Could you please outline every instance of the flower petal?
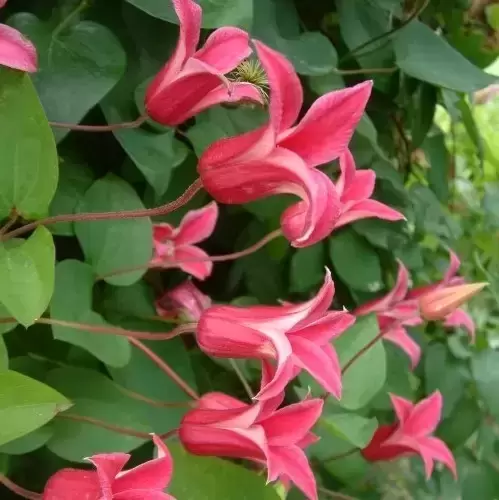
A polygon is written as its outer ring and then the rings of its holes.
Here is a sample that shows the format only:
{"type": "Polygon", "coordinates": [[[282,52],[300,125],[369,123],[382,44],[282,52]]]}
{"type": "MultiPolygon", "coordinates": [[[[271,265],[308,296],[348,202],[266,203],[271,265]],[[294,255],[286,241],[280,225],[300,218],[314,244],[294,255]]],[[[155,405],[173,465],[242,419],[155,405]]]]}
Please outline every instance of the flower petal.
{"type": "Polygon", "coordinates": [[[272,49],[258,40],[254,40],[254,44],[256,48],[258,56],[267,75],[270,89],[270,110],[271,122],[276,133],[289,129],[297,119],[303,103],[303,90],[299,79],[291,63],[280,53],[272,49]]]}
{"type": "Polygon", "coordinates": [[[445,318],[444,326],[449,327],[463,327],[468,330],[471,342],[474,343],[475,339],[475,324],[473,320],[469,314],[462,309],[457,309],[445,318]]]}
{"type": "Polygon", "coordinates": [[[214,69],[223,74],[230,72],[252,53],[251,49],[249,45],[249,35],[244,31],[235,27],[223,27],[214,31],[208,38],[201,49],[194,54],[195,58],[214,68],[214,69]]]}
{"type": "Polygon", "coordinates": [[[392,342],[403,350],[407,354],[411,361],[411,368],[414,369],[418,365],[421,355],[421,349],[418,343],[414,341],[410,335],[407,332],[403,326],[390,328],[386,333],[383,334],[383,339],[392,342]]]}
{"type": "Polygon", "coordinates": [[[174,497],[166,493],[159,491],[153,491],[149,489],[137,490],[133,489],[135,490],[116,493],[113,496],[113,500],[176,500],[174,497]]]}
{"type": "Polygon", "coordinates": [[[310,466],[307,458],[303,451],[296,445],[291,447],[270,448],[269,471],[269,479],[273,480],[279,476],[285,476],[295,484],[305,495],[310,500],[318,500],[315,478],[310,466]]]}
{"type": "Polygon", "coordinates": [[[321,171],[309,168],[312,183],[306,186],[306,192],[301,196],[303,200],[287,208],[281,216],[281,224],[284,236],[289,240],[294,247],[300,248],[315,244],[330,235],[337,225],[341,212],[341,204],[334,185],[330,179],[321,171]]]}
{"type": "Polygon", "coordinates": [[[293,351],[293,361],[299,366],[309,372],[324,389],[333,394],[337,399],[341,398],[342,385],[341,380],[341,368],[334,348],[329,349],[327,354],[324,347],[328,347],[328,345],[321,347],[303,338],[295,336],[290,336],[290,340],[293,351]]]}
{"type": "Polygon", "coordinates": [[[410,414],[414,406],[412,402],[404,398],[397,396],[393,394],[389,394],[391,401],[393,407],[399,421],[402,425],[406,421],[410,414]]]}
{"type": "Polygon", "coordinates": [[[202,208],[194,210],[190,210],[183,218],[180,224],[176,230],[174,239],[177,245],[189,245],[198,243],[208,238],[214,231],[219,212],[216,202],[212,202],[202,208]]]}
{"type": "Polygon", "coordinates": [[[244,409],[248,407],[248,404],[244,403],[233,397],[223,393],[219,392],[213,392],[204,394],[198,401],[197,404],[197,408],[202,409],[224,410],[225,409],[244,409]]]}
{"type": "Polygon", "coordinates": [[[330,311],[321,318],[316,321],[301,328],[295,327],[293,331],[289,332],[290,336],[296,335],[306,339],[318,345],[324,345],[336,338],[355,323],[355,317],[345,311],[330,311]]]}
{"type": "Polygon", "coordinates": [[[384,204],[375,200],[370,199],[354,203],[346,212],[342,213],[336,224],[336,229],[357,220],[374,217],[377,218],[390,221],[395,221],[405,219],[404,215],[384,204]]]}
{"type": "Polygon", "coordinates": [[[115,478],[130,458],[130,455],[125,453],[113,453],[109,454],[98,454],[86,459],[95,466],[100,483],[104,499],[107,500],[106,495],[110,495],[108,499],[112,500],[112,488],[115,478]]]}
{"type": "Polygon", "coordinates": [[[187,60],[194,55],[199,41],[201,26],[202,11],[200,6],[193,0],[173,0],[173,5],[180,23],[179,30],[179,36],[175,50],[169,60],[152,81],[147,90],[146,95],[146,102],[154,100],[158,94],[163,93],[178,74],[187,60]]]}
{"type": "Polygon", "coordinates": [[[143,463],[118,475],[113,484],[113,493],[115,494],[129,490],[141,489],[144,490],[164,490],[170,482],[173,469],[173,461],[168,449],[158,436],[152,436],[158,451],[158,457],[149,461],[143,463]]]}
{"type": "Polygon", "coordinates": [[[209,260],[210,258],[206,252],[196,246],[188,245],[176,247],[173,263],[186,273],[190,274],[200,280],[204,280],[211,275],[213,267],[213,263],[209,260]]]}
{"type": "Polygon", "coordinates": [[[28,72],[33,72],[37,71],[37,54],[34,45],[28,40],[17,30],[4,24],[0,24],[0,65],[6,66],[15,69],[28,72]]]}
{"type": "Polygon", "coordinates": [[[456,253],[451,250],[449,252],[450,259],[449,266],[445,274],[442,282],[446,284],[455,277],[459,268],[461,264],[460,260],[456,253]]]}
{"type": "Polygon", "coordinates": [[[452,453],[444,442],[436,437],[430,436],[421,441],[420,451],[421,455],[426,456],[430,459],[437,460],[447,466],[452,473],[455,479],[457,479],[457,469],[454,457],[452,453]]]}
{"type": "Polygon", "coordinates": [[[410,435],[415,437],[424,436],[434,432],[441,418],[443,399],[441,394],[438,390],[415,405],[409,417],[404,423],[403,428],[404,434],[410,435]]]}
{"type": "Polygon", "coordinates": [[[263,427],[270,447],[277,446],[290,446],[296,444],[307,436],[310,430],[321,416],[323,405],[323,400],[319,399],[312,399],[289,405],[277,411],[260,423],[263,427]]]}
{"type": "Polygon", "coordinates": [[[336,182],[338,194],[342,197],[344,192],[350,185],[354,183],[356,171],[356,167],[354,158],[350,150],[348,148],[339,156],[340,174],[336,182]]]}
{"type": "Polygon", "coordinates": [[[86,500],[98,500],[102,498],[102,492],[98,476],[96,471],[66,469],[62,469],[50,477],[45,486],[42,496],[42,500],[73,500],[77,498],[82,498],[86,500]]]}
{"type": "Polygon", "coordinates": [[[372,82],[367,81],[353,87],[331,92],[322,96],[314,102],[300,123],[282,138],[278,140],[279,145],[293,151],[301,157],[310,168],[319,165],[332,161],[337,158],[345,151],[357,125],[363,113],[371,92],[372,82]]]}

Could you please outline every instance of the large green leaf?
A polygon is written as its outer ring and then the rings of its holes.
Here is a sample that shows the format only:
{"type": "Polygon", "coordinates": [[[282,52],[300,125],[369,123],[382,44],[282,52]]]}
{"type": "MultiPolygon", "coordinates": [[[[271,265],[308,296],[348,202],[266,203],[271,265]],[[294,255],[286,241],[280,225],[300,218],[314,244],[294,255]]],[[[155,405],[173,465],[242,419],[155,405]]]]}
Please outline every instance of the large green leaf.
{"type": "Polygon", "coordinates": [[[499,393],[498,389],[499,379],[499,352],[490,350],[480,352],[474,356],[471,363],[473,376],[480,394],[491,413],[497,418],[499,418],[499,393]]]}
{"type": "Polygon", "coordinates": [[[332,235],[329,240],[329,247],[330,257],[336,274],[344,281],[347,286],[357,290],[373,292],[380,290],[383,286],[381,264],[378,256],[376,252],[363,237],[354,232],[351,228],[346,228],[332,235]]]}
{"type": "MultiPolygon", "coordinates": [[[[60,176],[57,190],[50,206],[50,215],[71,214],[76,210],[81,199],[94,180],[93,172],[85,165],[68,160],[61,159],[60,176]]],[[[66,236],[74,236],[74,226],[72,222],[64,222],[56,224],[49,227],[54,234],[66,236]]]]}
{"type": "Polygon", "coordinates": [[[15,240],[14,244],[0,245],[0,301],[16,320],[25,326],[31,325],[41,316],[48,306],[54,289],[55,250],[52,236],[46,228],[40,227],[26,240],[15,240]]]}
{"type": "Polygon", "coordinates": [[[297,250],[293,256],[291,262],[290,278],[292,291],[303,292],[308,290],[322,282],[324,278],[325,268],[325,257],[324,246],[321,242],[312,246],[297,250]]]}
{"type": "Polygon", "coordinates": [[[279,496],[274,488],[270,485],[266,486],[264,477],[258,473],[218,458],[204,457],[198,457],[189,454],[178,444],[169,445],[175,465],[175,473],[167,491],[179,499],[200,500],[278,500],[279,496]]]}
{"type": "Polygon", "coordinates": [[[286,55],[293,64],[297,72],[301,74],[315,76],[328,74],[336,67],[337,61],[336,50],[326,36],[319,32],[301,31],[297,12],[293,5],[285,0],[254,0],[255,12],[252,29],[252,34],[270,46],[286,55]]]}
{"type": "MultiPolygon", "coordinates": [[[[108,325],[101,316],[92,310],[92,292],[94,281],[94,276],[91,269],[87,264],[74,260],[65,260],[56,266],[56,286],[50,309],[51,315],[54,319],[102,326],[108,325]]],[[[128,340],[122,336],[95,333],[54,324],[52,328],[55,338],[80,347],[88,351],[102,361],[111,366],[125,366],[130,359],[131,350],[128,340]]]]}
{"type": "Polygon", "coordinates": [[[15,208],[16,212],[26,218],[38,218],[46,215],[51,200],[56,189],[58,176],[58,164],[57,153],[53,137],[42,107],[29,76],[23,73],[0,67],[0,218],[6,217],[15,208]]]}
{"type": "MultiPolygon", "coordinates": [[[[93,107],[110,91],[123,75],[126,63],[126,56],[117,38],[105,27],[92,21],[86,21],[56,29],[53,24],[43,22],[32,14],[22,13],[11,17],[9,22],[32,40],[36,45],[39,57],[39,70],[34,77],[34,82],[46,112],[51,121],[78,123],[86,114],[93,107]]],[[[54,130],[56,138],[60,140],[66,135],[67,130],[54,130]]]]}
{"type": "Polygon", "coordinates": [[[397,66],[409,75],[437,86],[447,88],[461,92],[472,92],[485,87],[495,82],[496,78],[476,67],[457,51],[441,36],[436,33],[428,26],[418,21],[414,20],[402,30],[398,34],[394,41],[397,66]]]}
{"type": "Polygon", "coordinates": [[[4,444],[27,434],[40,427],[53,418],[59,412],[68,408],[71,404],[67,399],[55,390],[40,382],[13,371],[0,371],[0,444],[4,444]]]}
{"type": "MultiPolygon", "coordinates": [[[[356,359],[343,376],[343,395],[340,401],[340,405],[349,410],[354,410],[364,407],[378,393],[385,383],[386,375],[386,360],[385,349],[380,338],[366,351],[356,359]]],[[[368,315],[357,319],[356,323],[339,337],[334,342],[342,367],[372,341],[376,338],[379,333],[378,323],[375,315],[368,315]]]]}
{"type": "Polygon", "coordinates": [[[363,448],[368,445],[378,425],[377,419],[373,418],[369,419],[352,413],[339,413],[325,416],[321,420],[321,425],[327,429],[327,431],[347,441],[353,446],[357,448],[363,448]]]}
{"type": "MultiPolygon", "coordinates": [[[[81,222],[75,223],[75,231],[87,259],[97,275],[104,275],[119,270],[144,266],[142,270],[135,271],[120,275],[104,277],[105,281],[114,285],[127,286],[137,281],[147,271],[147,265],[152,256],[152,224],[149,218],[137,218],[135,219],[81,222]]],[[[143,209],[144,205],[132,187],[122,179],[110,174],[105,177],[96,181],[87,191],[79,207],[80,211],[87,212],[121,211],[143,209]]]]}
{"type": "MultiPolygon", "coordinates": [[[[202,26],[205,28],[216,28],[221,26],[234,25],[248,28],[251,24],[253,13],[253,2],[246,0],[200,0],[199,3],[203,10],[203,15],[202,26]]],[[[131,4],[153,16],[175,24],[179,23],[171,2],[162,0],[126,0],[131,4]]]]}

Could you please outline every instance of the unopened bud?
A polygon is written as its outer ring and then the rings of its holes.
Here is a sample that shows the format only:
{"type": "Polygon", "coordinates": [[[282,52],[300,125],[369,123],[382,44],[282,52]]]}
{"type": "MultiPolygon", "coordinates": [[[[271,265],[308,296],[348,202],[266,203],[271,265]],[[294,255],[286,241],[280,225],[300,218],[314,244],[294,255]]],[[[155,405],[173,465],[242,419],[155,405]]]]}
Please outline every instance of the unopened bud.
{"type": "Polygon", "coordinates": [[[465,284],[442,288],[426,294],[419,299],[419,304],[421,316],[428,321],[435,321],[442,320],[457,309],[489,284],[487,282],[477,283],[465,284]]]}

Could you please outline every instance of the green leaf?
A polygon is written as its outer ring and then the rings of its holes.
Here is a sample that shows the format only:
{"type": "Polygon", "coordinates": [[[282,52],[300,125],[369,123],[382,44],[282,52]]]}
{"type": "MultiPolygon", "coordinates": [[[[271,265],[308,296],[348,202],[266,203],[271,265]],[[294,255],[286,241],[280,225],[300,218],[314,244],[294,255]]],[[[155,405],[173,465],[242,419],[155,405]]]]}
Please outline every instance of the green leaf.
{"type": "MultiPolygon", "coordinates": [[[[54,197],[50,206],[50,215],[70,214],[75,212],[79,204],[85,193],[94,181],[94,177],[92,172],[86,165],[68,160],[61,160],[60,175],[58,187],[54,197]]],[[[71,222],[64,222],[53,225],[49,227],[54,234],[64,236],[74,236],[74,224],[71,222]]]]}
{"type": "Polygon", "coordinates": [[[485,8],[485,12],[487,19],[488,24],[493,28],[496,32],[499,31],[499,5],[495,4],[496,5],[492,4],[493,5],[489,5],[485,8]]]}
{"type": "Polygon", "coordinates": [[[14,244],[8,244],[0,246],[0,301],[9,312],[13,316],[24,326],[28,326],[34,323],[48,307],[54,288],[54,278],[55,250],[52,236],[46,228],[40,227],[26,240],[16,240],[14,244]]]}
{"type": "MultiPolygon", "coordinates": [[[[152,224],[149,218],[135,218],[137,219],[79,222],[75,224],[75,231],[86,257],[97,275],[103,275],[106,282],[120,286],[127,286],[139,280],[146,270],[152,255],[152,224]],[[128,268],[139,268],[139,270],[115,276],[104,276],[109,273],[128,268]]],[[[96,212],[133,210],[144,209],[142,202],[132,187],[127,182],[109,173],[107,176],[96,181],[88,190],[83,198],[79,208],[80,212],[96,212]]]]}
{"type": "Polygon", "coordinates": [[[279,496],[273,486],[266,486],[264,477],[258,473],[218,458],[200,457],[188,454],[179,444],[168,445],[175,464],[175,473],[168,489],[169,493],[180,499],[199,500],[230,500],[234,499],[241,500],[279,500],[279,496]]]}
{"type": "Polygon", "coordinates": [[[38,381],[13,371],[2,371],[0,375],[0,445],[19,438],[42,426],[53,418],[57,413],[70,407],[71,403],[62,395],[50,387],[38,381]]]}
{"type": "Polygon", "coordinates": [[[413,109],[411,115],[412,120],[411,135],[411,146],[413,150],[418,148],[424,141],[433,123],[434,116],[437,102],[437,89],[432,85],[422,83],[418,88],[413,99],[413,109]]]}
{"type": "Polygon", "coordinates": [[[376,418],[369,419],[352,413],[340,413],[326,416],[321,419],[321,424],[327,428],[327,431],[336,435],[347,441],[356,448],[365,448],[369,443],[378,425],[376,418]]]}
{"type": "Polygon", "coordinates": [[[482,414],[476,400],[468,397],[463,397],[456,405],[450,416],[441,422],[437,430],[437,435],[452,447],[458,447],[464,444],[468,439],[478,428],[482,420],[482,414]]]}
{"type": "Polygon", "coordinates": [[[9,359],[7,347],[4,340],[3,336],[0,335],[0,371],[8,370],[9,366],[9,359]]]}
{"type": "Polygon", "coordinates": [[[428,173],[428,177],[429,185],[431,189],[442,203],[446,203],[449,195],[449,183],[448,179],[451,160],[445,144],[445,137],[442,133],[426,137],[422,147],[430,166],[428,173]]]}
{"type": "Polygon", "coordinates": [[[418,21],[414,20],[400,31],[394,40],[394,45],[397,64],[401,70],[413,77],[440,87],[444,87],[461,92],[473,92],[494,83],[497,79],[475,66],[456,50],[441,36],[436,33],[428,26],[418,21]]]}
{"type": "Polygon", "coordinates": [[[479,393],[490,411],[495,418],[499,418],[499,393],[497,389],[499,382],[499,352],[494,350],[488,350],[476,354],[472,359],[471,363],[472,373],[479,393]]]}
{"type": "MultiPolygon", "coordinates": [[[[101,101],[109,91],[113,88],[123,75],[126,63],[126,56],[117,38],[106,27],[91,21],[84,21],[65,27],[61,31],[51,23],[45,23],[32,14],[20,13],[10,18],[9,23],[33,41],[37,48],[39,59],[39,71],[34,74],[34,82],[50,121],[75,123],[79,123],[89,110],[101,101]]],[[[54,130],[55,137],[60,140],[68,133],[67,129],[54,130]]]]}
{"type": "MultiPolygon", "coordinates": [[[[56,286],[50,309],[51,315],[54,319],[102,326],[108,325],[102,317],[91,309],[92,305],[92,292],[94,281],[92,270],[88,265],[76,260],[65,260],[56,266],[56,286]]],[[[54,338],[83,348],[105,363],[111,366],[124,366],[130,361],[131,349],[127,339],[120,336],[95,333],[54,324],[52,327],[54,338]]]]}
{"type": "Polygon", "coordinates": [[[466,365],[452,358],[445,345],[441,344],[431,344],[425,352],[424,364],[425,378],[425,389],[427,394],[438,390],[442,393],[444,404],[442,414],[443,418],[448,417],[464,393],[466,380],[465,367],[466,365]]]}
{"type": "Polygon", "coordinates": [[[301,33],[298,15],[293,5],[285,0],[254,0],[254,19],[252,29],[252,35],[285,55],[292,63],[298,73],[312,76],[327,75],[337,66],[337,54],[334,47],[325,35],[319,32],[306,31],[301,33]]]}
{"type": "MultiPolygon", "coordinates": [[[[175,130],[164,128],[161,134],[141,126],[141,128],[115,130],[113,133],[127,154],[137,167],[154,190],[157,196],[162,196],[168,188],[173,171],[185,160],[188,151],[184,144],[175,138],[175,130]]],[[[127,80],[123,79],[123,85],[118,86],[101,105],[106,118],[109,123],[117,123],[135,120],[136,117],[130,109],[130,97],[121,87],[127,86],[127,80]]]]}
{"type": "MultiPolygon", "coordinates": [[[[386,377],[386,360],[385,349],[380,338],[369,349],[356,359],[343,376],[343,395],[340,401],[341,406],[350,410],[355,410],[363,407],[369,403],[384,385],[386,377]]],[[[355,324],[334,341],[334,345],[337,351],[342,368],[362,349],[375,339],[379,333],[378,323],[375,315],[368,315],[357,319],[355,324]]]]}
{"type": "Polygon", "coordinates": [[[324,246],[321,242],[312,246],[297,250],[294,254],[291,261],[290,277],[291,285],[291,291],[304,292],[309,290],[322,282],[324,278],[325,256],[324,246]]]}
{"type": "Polygon", "coordinates": [[[378,256],[374,249],[368,244],[366,240],[357,234],[351,228],[347,228],[333,234],[329,240],[329,250],[330,256],[335,272],[347,286],[356,290],[374,292],[380,290],[383,286],[381,264],[378,256]]]}
{"type": "MultiPolygon", "coordinates": [[[[251,24],[253,13],[253,2],[246,0],[200,0],[199,3],[203,9],[202,28],[215,28],[223,26],[232,25],[248,28],[251,24]]],[[[180,24],[171,3],[160,0],[127,0],[129,3],[155,17],[173,23],[180,24]]]]}
{"type": "Polygon", "coordinates": [[[0,68],[0,146],[1,155],[0,162],[0,217],[5,218],[15,207],[16,213],[26,218],[40,218],[47,214],[49,204],[56,190],[58,175],[58,161],[56,148],[50,127],[30,78],[27,74],[4,68],[0,68]]]}
{"type": "Polygon", "coordinates": [[[53,435],[53,428],[50,423],[33,431],[19,438],[9,442],[0,447],[0,453],[11,455],[24,455],[44,446],[53,435]]]}

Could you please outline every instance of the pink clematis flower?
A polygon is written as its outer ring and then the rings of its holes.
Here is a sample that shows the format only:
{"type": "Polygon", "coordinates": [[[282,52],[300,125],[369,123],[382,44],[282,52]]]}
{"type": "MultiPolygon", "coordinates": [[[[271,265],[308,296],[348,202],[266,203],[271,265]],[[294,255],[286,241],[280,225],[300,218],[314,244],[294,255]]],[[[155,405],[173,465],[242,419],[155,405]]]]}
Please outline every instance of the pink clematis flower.
{"type": "Polygon", "coordinates": [[[380,426],[376,431],[370,443],[361,451],[364,458],[369,461],[386,461],[409,455],[419,454],[423,460],[427,479],[431,476],[435,461],[442,462],[457,478],[456,463],[451,452],[443,441],[431,435],[435,430],[441,418],[443,400],[439,391],[435,391],[432,395],[416,404],[395,395],[390,395],[395,412],[399,422],[391,425],[380,426]]]}
{"type": "Polygon", "coordinates": [[[347,149],[340,157],[340,168],[341,172],[336,185],[337,190],[340,197],[341,207],[341,214],[335,225],[335,229],[358,220],[373,217],[390,221],[397,221],[405,218],[401,213],[376,200],[371,199],[375,186],[376,173],[370,169],[356,170],[355,162],[351,152],[347,149]]]}
{"type": "Polygon", "coordinates": [[[189,280],[188,280],[162,295],[156,302],[156,310],[159,316],[167,318],[178,318],[189,322],[198,321],[203,311],[211,306],[212,302],[210,297],[204,294],[189,280]]]}
{"type": "Polygon", "coordinates": [[[316,482],[303,448],[317,440],[310,430],[320,417],[324,401],[320,399],[311,399],[287,406],[277,410],[283,399],[283,394],[267,402],[259,402],[249,405],[222,393],[205,394],[198,402],[198,406],[185,415],[180,425],[179,436],[182,443],[187,450],[195,455],[216,456],[249,459],[268,468],[268,482],[280,479],[286,482],[292,481],[310,500],[317,500],[316,482]]]}
{"type": "Polygon", "coordinates": [[[209,237],[214,230],[218,216],[218,205],[212,202],[201,209],[190,211],[186,214],[177,229],[166,223],[155,224],[153,230],[154,255],[151,263],[151,267],[177,267],[201,280],[205,279],[211,274],[213,265],[206,253],[195,245],[209,237]]]}
{"type": "Polygon", "coordinates": [[[202,12],[201,7],[192,0],[173,0],[173,5],[180,22],[180,33],[176,48],[171,58],[150,84],[146,92],[145,103],[148,115],[156,121],[164,125],[175,126],[211,106],[225,102],[237,102],[243,100],[261,102],[261,95],[257,88],[248,83],[230,83],[224,75],[230,72],[251,54],[248,34],[242,30],[234,27],[224,27],[216,30],[208,38],[202,48],[196,51],[200,36],[202,12]]]}
{"type": "MultiPolygon", "coordinates": [[[[421,301],[423,301],[436,291],[464,284],[465,279],[456,274],[460,266],[460,261],[457,255],[452,251],[450,251],[450,264],[442,280],[432,284],[419,287],[410,290],[407,296],[408,299],[417,299],[421,305],[421,301]]],[[[463,327],[467,330],[472,341],[475,339],[475,325],[473,319],[463,309],[457,308],[444,317],[444,326],[449,327],[463,327]]]]}
{"type": "MultiPolygon", "coordinates": [[[[28,40],[17,30],[5,24],[0,24],[0,65],[26,72],[33,72],[37,71],[37,54],[36,49],[32,43],[28,40]]],[[[8,0],[0,0],[0,8],[4,7],[8,0]]]]}
{"type": "Polygon", "coordinates": [[[328,270],[324,284],[314,298],[301,304],[274,306],[253,306],[247,307],[225,306],[214,306],[203,312],[198,324],[196,338],[201,349],[209,355],[225,358],[250,358],[259,359],[266,363],[273,362],[272,376],[262,387],[256,398],[262,400],[268,399],[280,394],[288,383],[292,379],[304,368],[328,391],[339,399],[341,395],[341,370],[336,351],[329,342],[338,336],[354,323],[355,317],[344,311],[328,311],[334,296],[334,285],[328,270]]]}
{"type": "Polygon", "coordinates": [[[221,139],[210,145],[199,160],[198,170],[205,189],[219,202],[230,204],[246,203],[273,195],[286,193],[298,196],[301,200],[287,209],[281,216],[281,225],[285,236],[296,248],[314,244],[330,234],[341,214],[341,203],[333,182],[322,172],[314,167],[338,158],[345,150],[361,117],[370,94],[372,83],[368,82],[324,95],[315,102],[301,121],[296,124],[303,102],[303,91],[298,77],[290,62],[282,55],[260,42],[254,41],[259,58],[266,72],[270,88],[270,122],[260,128],[239,136],[221,139]]]}
{"type": "Polygon", "coordinates": [[[172,459],[166,445],[155,435],[153,439],[158,451],[158,457],[126,471],[122,470],[131,455],[123,453],[99,454],[87,459],[94,465],[96,470],[86,470],[64,469],[59,471],[49,478],[42,495],[42,500],[176,500],[170,495],[163,492],[169,483],[172,475],[172,459]]]}
{"type": "Polygon", "coordinates": [[[380,331],[383,335],[383,339],[392,342],[403,350],[410,358],[413,370],[419,362],[421,354],[421,350],[418,344],[414,341],[405,328],[407,326],[415,326],[421,324],[423,321],[419,313],[419,307],[416,300],[406,300],[409,282],[409,273],[405,266],[399,260],[397,280],[393,289],[383,297],[368,302],[358,307],[354,312],[355,316],[359,316],[371,313],[375,313],[377,318],[380,331]]]}

